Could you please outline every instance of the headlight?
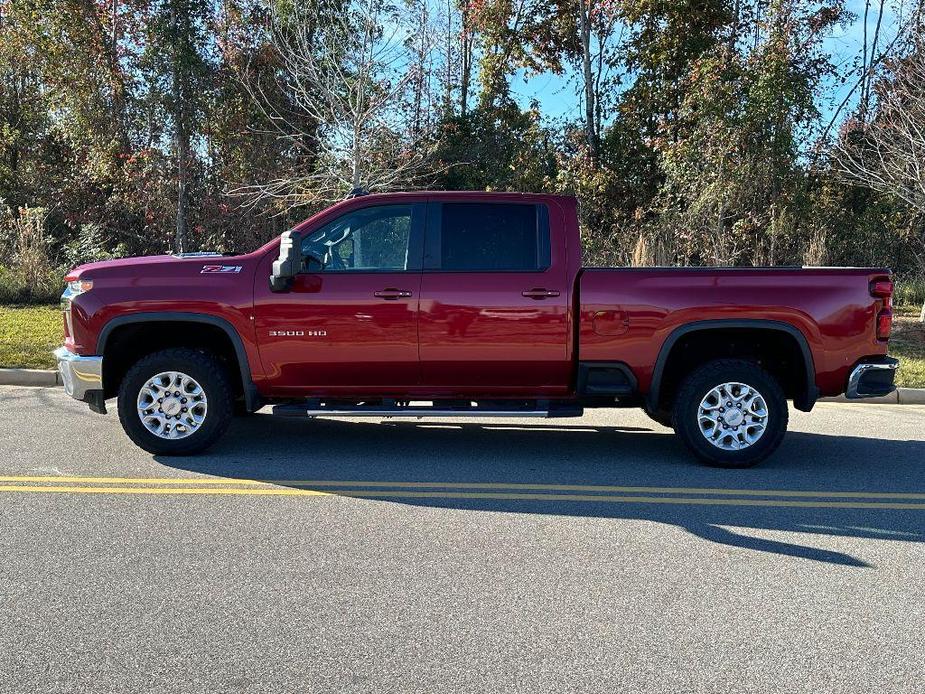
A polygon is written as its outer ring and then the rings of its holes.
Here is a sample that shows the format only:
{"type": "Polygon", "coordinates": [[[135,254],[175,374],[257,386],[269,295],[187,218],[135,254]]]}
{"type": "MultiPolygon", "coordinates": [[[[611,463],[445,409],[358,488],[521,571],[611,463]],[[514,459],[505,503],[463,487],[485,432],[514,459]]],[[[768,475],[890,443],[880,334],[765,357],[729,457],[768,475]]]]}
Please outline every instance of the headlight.
{"type": "Polygon", "coordinates": [[[92,280],[86,279],[77,279],[68,281],[67,286],[67,293],[69,297],[73,297],[88,291],[94,286],[92,280]]]}

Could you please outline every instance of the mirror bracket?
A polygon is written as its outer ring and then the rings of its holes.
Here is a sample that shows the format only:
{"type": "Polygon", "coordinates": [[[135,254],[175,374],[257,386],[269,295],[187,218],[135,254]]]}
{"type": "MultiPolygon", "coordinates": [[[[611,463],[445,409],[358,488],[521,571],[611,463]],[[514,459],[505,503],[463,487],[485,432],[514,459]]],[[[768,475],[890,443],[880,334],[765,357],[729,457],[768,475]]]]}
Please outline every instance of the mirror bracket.
{"type": "Polygon", "coordinates": [[[273,262],[270,278],[270,289],[274,292],[282,292],[290,290],[293,278],[300,272],[302,262],[301,247],[301,233],[295,230],[290,230],[282,234],[280,244],[278,259],[273,262]]]}

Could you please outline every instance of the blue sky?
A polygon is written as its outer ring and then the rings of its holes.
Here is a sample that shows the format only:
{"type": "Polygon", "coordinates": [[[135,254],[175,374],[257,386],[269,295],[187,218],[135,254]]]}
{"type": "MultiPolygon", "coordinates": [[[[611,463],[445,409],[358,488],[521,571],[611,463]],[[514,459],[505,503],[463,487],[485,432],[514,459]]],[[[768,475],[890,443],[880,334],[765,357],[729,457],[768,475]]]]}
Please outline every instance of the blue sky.
{"type": "MultiPolygon", "coordinates": [[[[541,74],[525,79],[522,70],[515,77],[511,85],[518,102],[525,107],[535,98],[541,105],[544,116],[550,119],[579,119],[581,105],[576,96],[577,81],[567,75],[541,74]]],[[[856,16],[849,25],[836,31],[824,41],[824,47],[831,55],[834,63],[839,66],[848,67],[863,47],[863,22],[864,0],[848,0],[845,8],[856,16]]],[[[850,81],[845,85],[830,84],[818,106],[827,119],[853,86],[850,81]]],[[[884,46],[895,36],[900,19],[900,11],[894,6],[885,7],[881,31],[880,47],[884,46]]],[[[873,34],[877,18],[877,4],[875,0],[868,18],[869,39],[873,34]]]]}

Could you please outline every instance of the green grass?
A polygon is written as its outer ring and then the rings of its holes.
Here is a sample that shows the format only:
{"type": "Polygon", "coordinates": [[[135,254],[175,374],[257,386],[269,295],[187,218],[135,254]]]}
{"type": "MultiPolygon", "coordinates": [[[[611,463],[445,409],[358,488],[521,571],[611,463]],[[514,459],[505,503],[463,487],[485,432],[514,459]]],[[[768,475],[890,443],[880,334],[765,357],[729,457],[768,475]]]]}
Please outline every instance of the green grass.
{"type": "MultiPolygon", "coordinates": [[[[0,306],[0,367],[51,368],[55,366],[51,351],[61,344],[63,337],[62,319],[58,306],[42,306],[14,307],[0,306]]],[[[890,344],[890,354],[900,359],[901,363],[897,376],[897,384],[906,387],[925,387],[925,324],[918,322],[918,311],[910,309],[897,312],[890,344]]]]}
{"type": "Polygon", "coordinates": [[[61,345],[63,340],[63,320],[59,307],[42,305],[24,307],[0,306],[0,367],[9,368],[37,368],[50,369],[56,367],[51,351],[61,345]]]}
{"type": "Polygon", "coordinates": [[[890,354],[900,360],[900,366],[895,379],[898,386],[925,388],[925,323],[918,322],[918,311],[913,312],[903,312],[896,315],[894,321],[889,350],[890,354]]]}

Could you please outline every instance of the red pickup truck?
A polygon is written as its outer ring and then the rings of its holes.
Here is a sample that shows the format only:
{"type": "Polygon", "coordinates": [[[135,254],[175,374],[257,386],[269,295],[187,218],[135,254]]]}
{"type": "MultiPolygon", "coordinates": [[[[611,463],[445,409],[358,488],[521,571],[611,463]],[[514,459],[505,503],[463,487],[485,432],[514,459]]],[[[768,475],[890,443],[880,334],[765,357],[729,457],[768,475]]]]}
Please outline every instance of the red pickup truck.
{"type": "Polygon", "coordinates": [[[273,414],[292,416],[457,417],[576,417],[589,407],[642,407],[655,421],[672,428],[701,460],[730,468],[755,464],[778,448],[787,427],[789,399],[798,410],[809,411],[820,396],[868,397],[891,393],[897,361],[887,356],[893,286],[889,269],[703,268],[582,269],[576,200],[571,197],[509,193],[420,192],[357,196],[326,209],[256,251],[244,255],[194,254],[133,258],[87,264],[69,272],[64,296],[65,342],[56,354],[67,393],[105,414],[106,399],[117,396],[120,421],[129,437],[145,450],[160,454],[192,454],[214,443],[235,415],[273,404],[273,414]]]}

